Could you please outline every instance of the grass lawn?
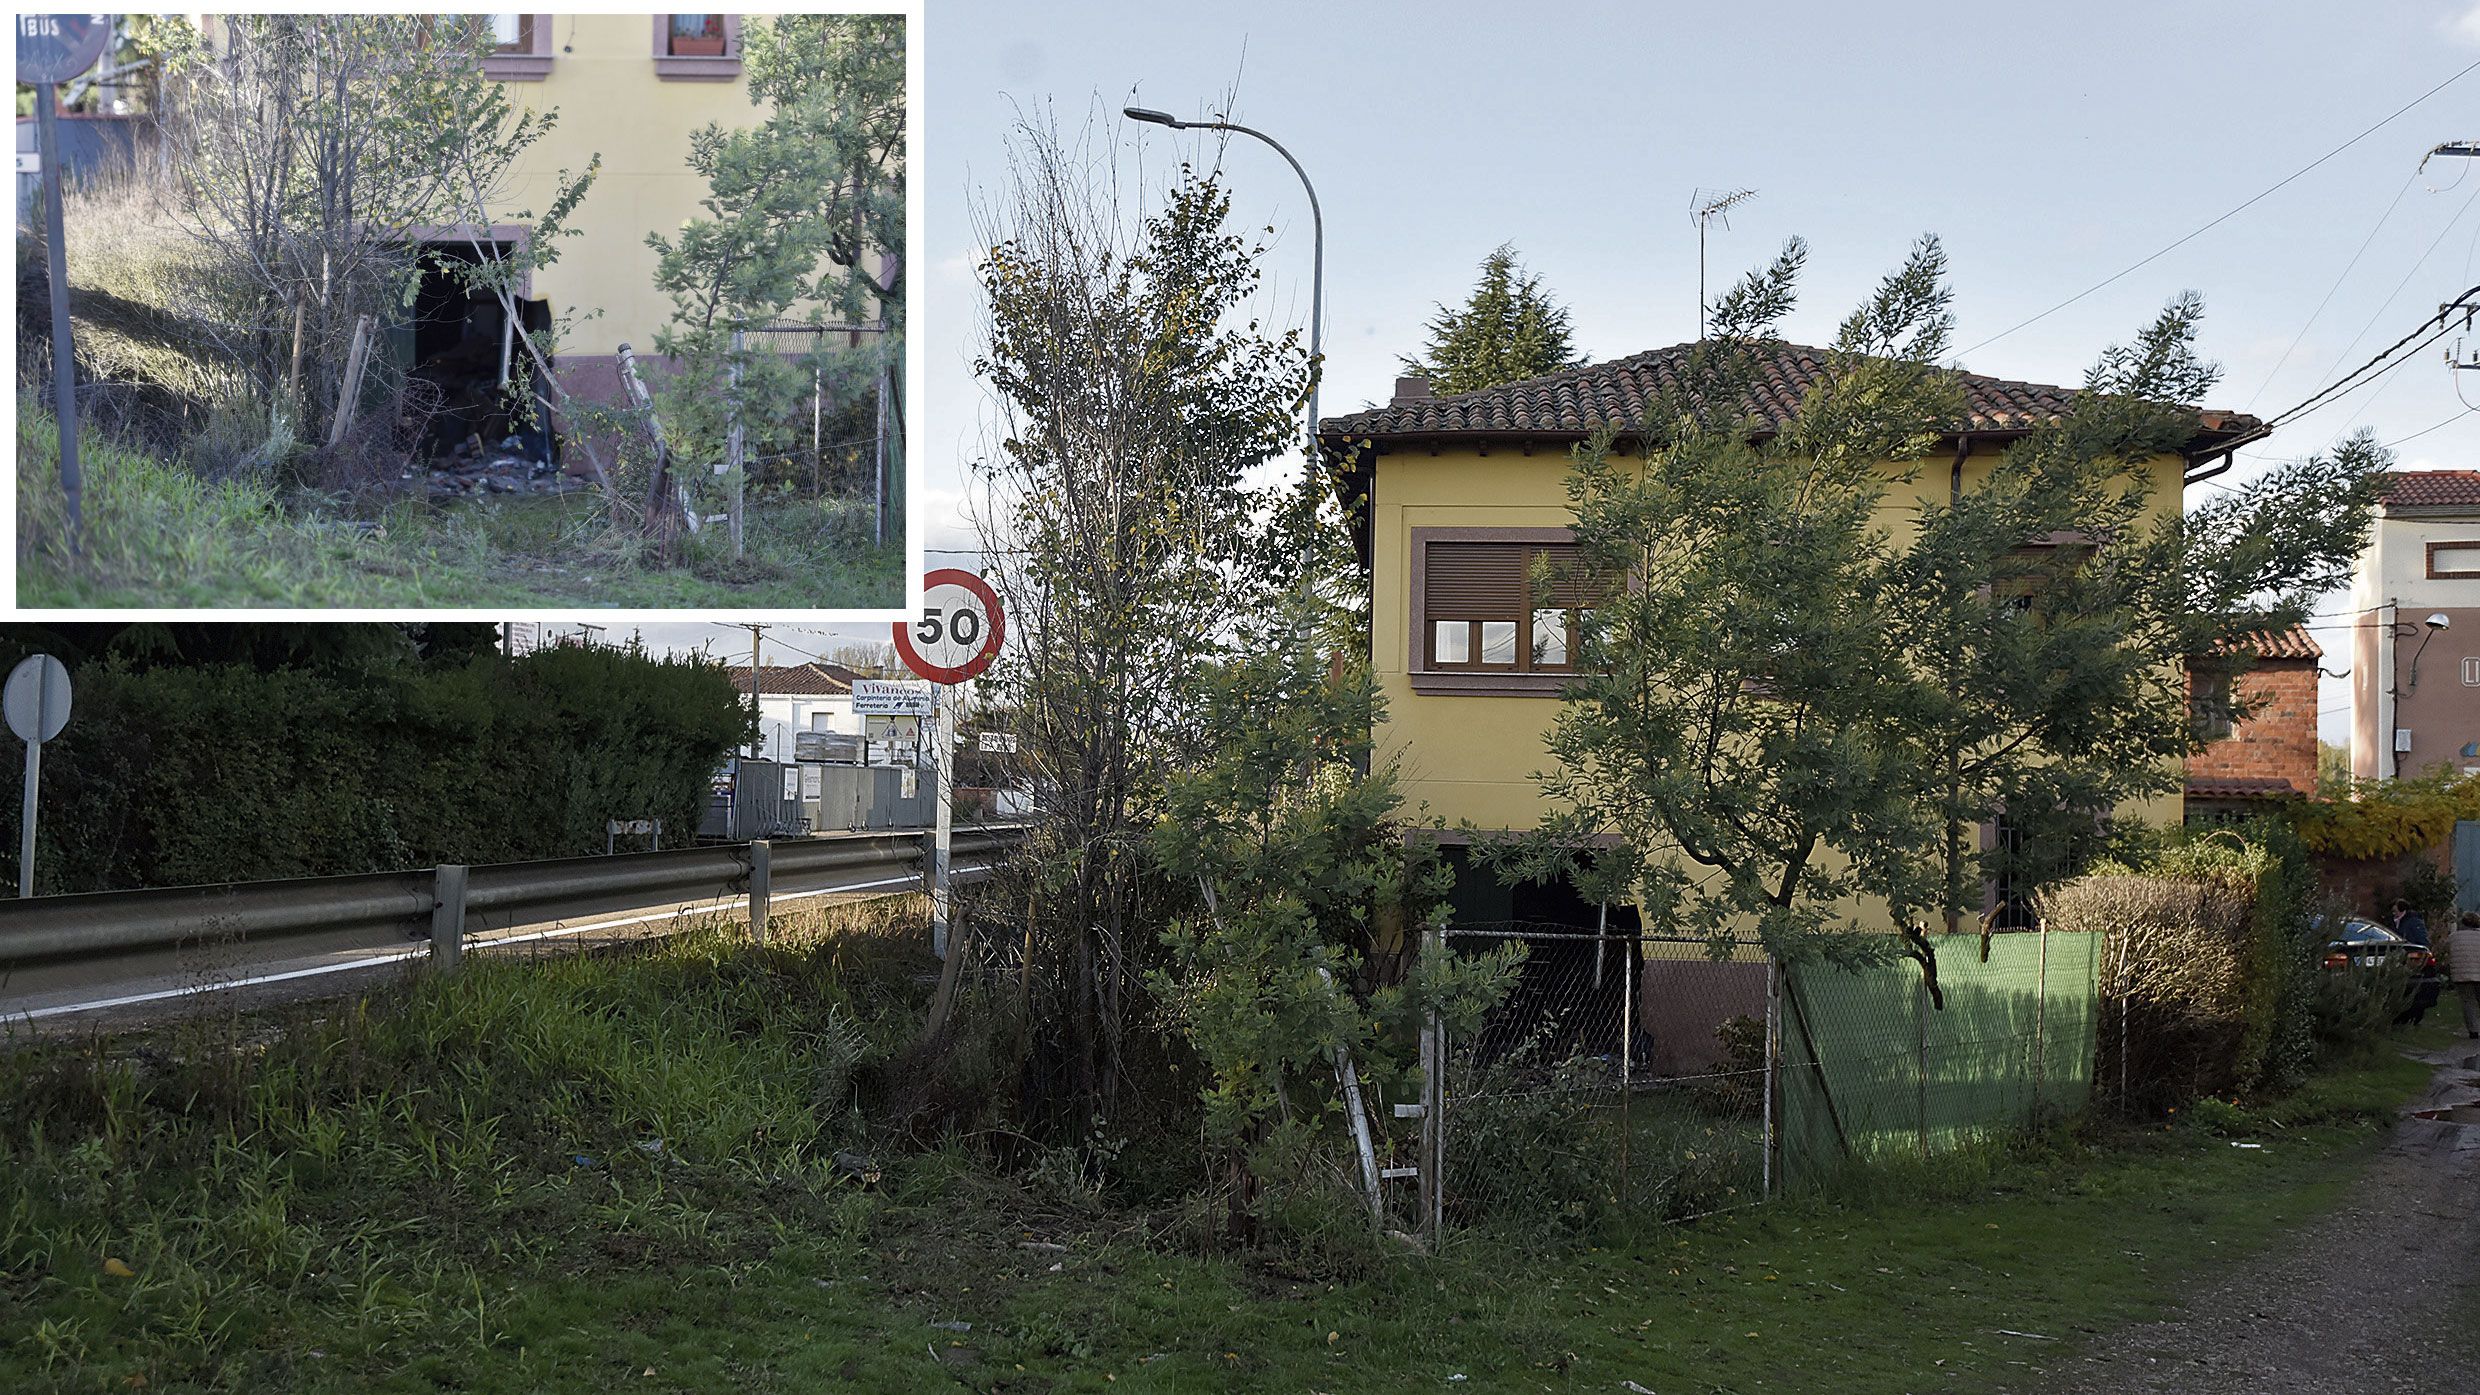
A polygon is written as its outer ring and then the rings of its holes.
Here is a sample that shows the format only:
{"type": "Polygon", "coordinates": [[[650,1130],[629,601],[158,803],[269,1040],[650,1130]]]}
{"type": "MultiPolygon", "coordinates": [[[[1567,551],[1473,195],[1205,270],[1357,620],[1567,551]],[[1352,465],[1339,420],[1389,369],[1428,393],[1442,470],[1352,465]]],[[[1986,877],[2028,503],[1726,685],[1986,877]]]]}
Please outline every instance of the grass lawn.
{"type": "Polygon", "coordinates": [[[84,553],[69,552],[57,479],[57,443],[49,416],[21,397],[18,436],[18,604],[29,607],[330,608],[334,607],[893,608],[902,604],[901,528],[889,547],[872,546],[867,509],[839,501],[786,501],[752,509],[746,557],[736,562],[709,546],[687,566],[650,566],[605,527],[593,493],[436,502],[415,498],[348,512],[282,497],[262,484],[205,481],[180,468],[92,437],[80,443],[86,481],[84,553]]]}
{"type": "Polygon", "coordinates": [[[285,1020],[195,1024],[149,1042],[20,1051],[0,1067],[0,1389],[44,1391],[814,1391],[1599,1390],[1985,1390],[2070,1354],[2084,1334],[2149,1316],[2175,1286],[2261,1246],[2340,1195],[2426,1069],[2386,1053],[2334,1070],[2286,1101],[2162,1129],[1985,1149],[1851,1180],[1842,1192],[1584,1243],[1466,1233],[1438,1257],[1381,1254],[1339,1236],[1301,1249],[1216,1253],[1180,1204],[1126,1205],[1044,1165],[1003,1179],[954,1146],[908,1153],[870,1134],[873,1069],[917,1022],[915,936],[885,921],[753,950],[724,935],[693,937],[635,957],[469,965],[464,975],[285,1020]],[[885,1173],[874,1187],[851,1179],[832,1153],[870,1146],[885,1173]]]}

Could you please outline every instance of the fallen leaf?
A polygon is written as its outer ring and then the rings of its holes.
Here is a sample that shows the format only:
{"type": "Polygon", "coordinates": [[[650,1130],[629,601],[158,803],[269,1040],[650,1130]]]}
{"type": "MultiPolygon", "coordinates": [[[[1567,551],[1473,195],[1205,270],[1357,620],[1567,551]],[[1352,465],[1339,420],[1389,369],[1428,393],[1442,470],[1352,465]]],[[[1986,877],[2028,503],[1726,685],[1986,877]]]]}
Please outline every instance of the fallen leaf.
{"type": "Polygon", "coordinates": [[[106,1257],[101,1271],[108,1276],[119,1278],[130,1278],[136,1276],[130,1266],[117,1257],[106,1257]]]}

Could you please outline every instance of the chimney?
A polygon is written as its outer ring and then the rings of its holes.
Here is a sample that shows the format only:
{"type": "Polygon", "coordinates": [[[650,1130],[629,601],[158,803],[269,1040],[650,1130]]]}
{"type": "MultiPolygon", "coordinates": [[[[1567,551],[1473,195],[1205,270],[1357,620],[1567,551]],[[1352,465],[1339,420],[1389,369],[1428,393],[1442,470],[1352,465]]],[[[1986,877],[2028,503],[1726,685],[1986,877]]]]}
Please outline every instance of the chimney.
{"type": "Polygon", "coordinates": [[[1399,405],[1410,402],[1430,399],[1435,396],[1429,379],[1424,376],[1399,376],[1396,380],[1393,404],[1399,405]]]}

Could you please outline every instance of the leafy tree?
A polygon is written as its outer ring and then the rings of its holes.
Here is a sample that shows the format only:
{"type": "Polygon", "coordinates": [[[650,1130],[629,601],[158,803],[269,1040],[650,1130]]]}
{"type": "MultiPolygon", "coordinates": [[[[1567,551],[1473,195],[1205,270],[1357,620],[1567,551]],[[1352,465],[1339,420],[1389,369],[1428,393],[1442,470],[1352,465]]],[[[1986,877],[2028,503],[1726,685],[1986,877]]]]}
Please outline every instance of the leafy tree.
{"type": "MultiPolygon", "coordinates": [[[[1358,614],[1315,587],[1293,589],[1236,626],[1235,645],[1194,683],[1202,750],[1188,766],[1170,772],[1151,840],[1154,861],[1176,888],[1199,893],[1164,935],[1172,957],[1149,981],[1166,1014],[1204,1066],[1205,1138],[1225,1170],[1231,1229],[1250,1232],[1262,1211],[1258,1196],[1341,1110],[1334,1051],[1347,1049],[1372,1088],[1406,1098],[1422,1023],[1433,1006],[1470,1029],[1515,965],[1509,956],[1423,959],[1409,981],[1398,972],[1421,929],[1443,920],[1449,878],[1431,843],[1407,838],[1396,766],[1373,751],[1372,733],[1383,708],[1365,660],[1328,661],[1361,648],[1358,614]]],[[[1290,532],[1329,574],[1352,570],[1339,530],[1293,501],[1290,532]]]]}
{"type": "Polygon", "coordinates": [[[1548,373],[1585,362],[1573,349],[1569,312],[1541,290],[1540,277],[1524,272],[1511,245],[1501,245],[1485,258],[1473,292],[1460,311],[1441,304],[1429,327],[1429,341],[1422,359],[1402,359],[1405,372],[1428,377],[1437,393],[1448,394],[1475,391],[1548,373]]]}
{"type": "Polygon", "coordinates": [[[1198,751],[1197,678],[1227,646],[1235,620],[1261,612],[1297,578],[1297,563],[1270,526],[1275,496],[1249,482],[1250,472],[1293,446],[1310,370],[1297,330],[1271,337],[1244,313],[1259,284],[1261,249],[1228,229],[1229,201],[1214,175],[1187,169],[1143,216],[1126,221],[1102,194],[1108,176],[1046,127],[1021,128],[1010,189],[979,230],[989,251],[980,269],[989,329],[977,366],[998,402],[997,441],[975,468],[1001,512],[983,521],[991,576],[1008,610],[1011,643],[991,681],[1020,738],[1020,758],[1046,814],[1000,903],[1023,922],[1028,1024],[1024,1095],[1049,1124],[1083,1129],[1113,1120],[1135,1082],[1130,1053],[1150,1049],[1132,1030],[1147,1018],[1146,971],[1162,962],[1161,928],[1195,893],[1167,882],[1146,854],[1171,776],[1198,751]]]}
{"type": "Polygon", "coordinates": [[[1533,866],[1596,835],[1616,836],[1601,872],[1641,902],[1650,923],[1707,935],[1754,927],[1783,956],[1879,954],[1886,941],[1841,935],[1854,900],[1883,905],[1936,985],[1923,930],[1977,910],[1983,876],[2029,888],[2091,852],[2122,802],[2173,791],[2198,737],[2189,720],[2183,664],[2259,627],[2292,623],[2349,569],[2367,529],[2384,453],[2364,436],[2187,510],[2155,493],[2152,464],[2194,436],[2193,402],[2215,376],[2192,352],[2198,305],[2177,300],[2131,345],[2103,353],[2068,413],[2017,442],[1981,481],[1937,469],[1916,504],[1892,493],[1922,476],[1959,405],[1953,375],[1939,366],[1951,324],[1942,250],[1927,238],[1840,329],[1826,374],[1779,430],[1753,431],[1745,404],[1793,301],[1805,247],[1797,242],[1721,300],[1713,339],[1691,350],[1680,387],[1647,408],[1640,461],[1620,459],[1613,431],[1580,448],[1569,485],[1583,570],[1602,585],[1582,628],[1581,669],[1548,741],[1556,764],[1539,779],[1556,813],[1515,861],[1533,866]],[[2022,836],[1977,853],[1975,827],[2002,817],[2022,836]]]}
{"type": "Polygon", "coordinates": [[[792,321],[885,319],[892,331],[866,352],[871,366],[901,364],[904,288],[905,19],[895,15],[791,15],[749,24],[744,37],[749,97],[767,116],[752,128],[704,127],[692,136],[688,163],[708,183],[704,217],[689,220],[674,237],[648,236],[659,257],[656,284],[672,298],[674,317],[654,338],[676,370],[660,392],[666,435],[693,456],[719,459],[736,404],[752,455],[789,443],[815,368],[843,380],[856,376],[852,364],[790,360],[761,337],[732,352],[732,331],[792,321]]]}

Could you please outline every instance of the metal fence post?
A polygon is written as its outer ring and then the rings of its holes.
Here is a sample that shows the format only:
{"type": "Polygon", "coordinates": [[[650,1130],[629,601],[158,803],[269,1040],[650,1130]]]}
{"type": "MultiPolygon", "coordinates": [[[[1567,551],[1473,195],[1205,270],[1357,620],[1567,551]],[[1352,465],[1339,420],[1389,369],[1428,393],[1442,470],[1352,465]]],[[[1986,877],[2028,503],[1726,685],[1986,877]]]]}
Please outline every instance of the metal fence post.
{"type": "Polygon", "coordinates": [[[1766,955],[1767,973],[1761,1147],[1763,1153],[1761,1199],[1772,1200],[1776,1155],[1779,1145],[1776,1093],[1778,1083],[1777,1065],[1780,1049],[1779,971],[1770,950],[1766,955]]]}
{"type": "Polygon", "coordinates": [[[771,846],[769,840],[753,840],[749,845],[749,905],[750,931],[753,941],[763,943],[767,940],[770,917],[770,862],[771,846]]]}
{"type": "Polygon", "coordinates": [[[2046,1064],[2045,1018],[2046,1014],[2046,978],[2049,932],[2045,919],[2037,932],[2039,936],[2039,963],[2037,980],[2032,1091],[2032,1119],[2037,1126],[2042,1114],[2046,1064]]]}
{"type": "Polygon", "coordinates": [[[1916,1098],[1918,1121],[1918,1147],[1924,1160],[1929,1154],[1928,1057],[1928,1016],[1931,1001],[1925,976],[1916,984],[1915,1001],[1916,1048],[1916,1098]]]}
{"type": "MultiPolygon", "coordinates": [[[[1446,1050],[1442,1026],[1433,996],[1419,1040],[1423,1108],[1420,1150],[1422,1205],[1422,1231],[1433,1254],[1443,1239],[1443,1196],[1446,1183],[1444,1156],[1446,1050]]],[[[1444,927],[1432,926],[1424,934],[1423,955],[1432,957],[1424,976],[1442,970],[1447,949],[1444,927]]]]}
{"type": "Polygon", "coordinates": [[[729,395],[729,421],[726,444],[727,460],[726,467],[731,476],[728,523],[731,554],[737,560],[744,555],[745,538],[746,462],[745,458],[742,390],[744,343],[743,331],[735,329],[730,336],[729,395]]]}
{"type": "Polygon", "coordinates": [[[438,865],[434,871],[430,948],[431,963],[438,973],[454,973],[462,962],[468,869],[466,865],[438,865]]]}
{"type": "MultiPolygon", "coordinates": [[[[1634,1008],[1642,978],[1635,960],[1636,938],[1632,935],[1623,949],[1621,1032],[1618,1072],[1621,1117],[1619,1202],[1623,1211],[1632,1205],[1632,1063],[1635,1031],[1634,1008]]],[[[1607,937],[1605,933],[1597,937],[1597,957],[1607,937]]],[[[1603,905],[1603,923],[1606,928],[1607,901],[1603,905]]]]}

